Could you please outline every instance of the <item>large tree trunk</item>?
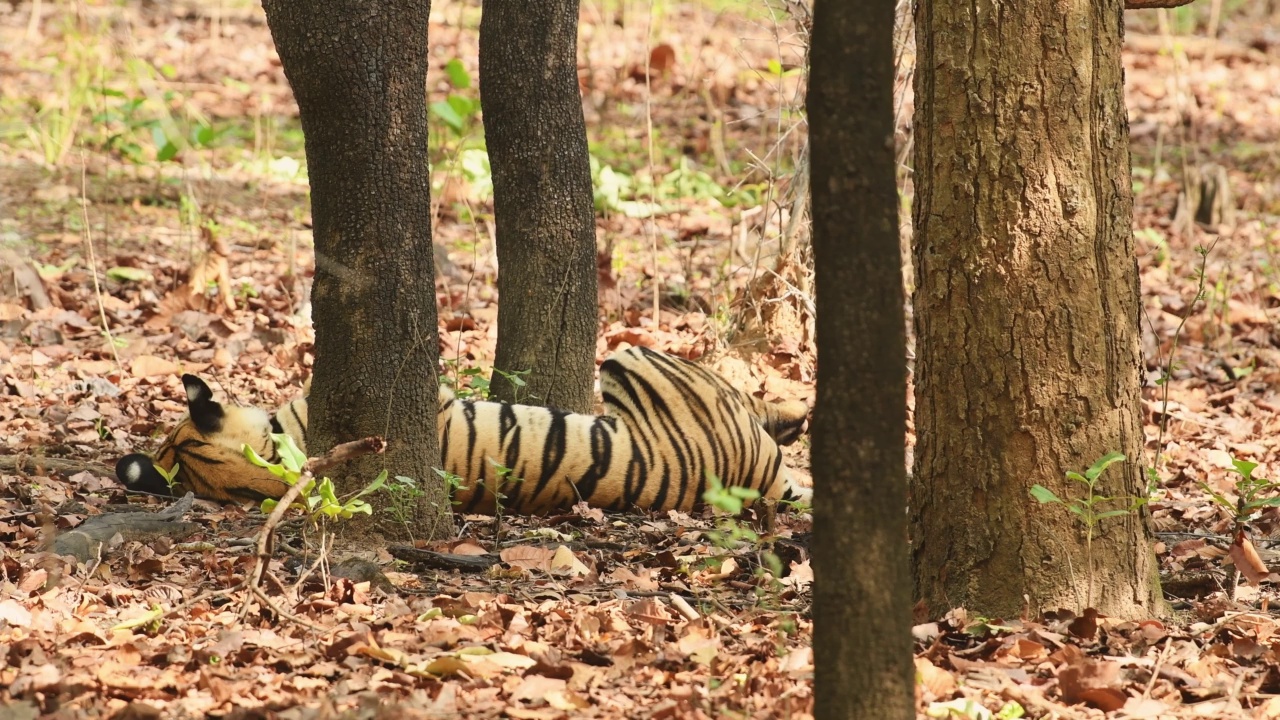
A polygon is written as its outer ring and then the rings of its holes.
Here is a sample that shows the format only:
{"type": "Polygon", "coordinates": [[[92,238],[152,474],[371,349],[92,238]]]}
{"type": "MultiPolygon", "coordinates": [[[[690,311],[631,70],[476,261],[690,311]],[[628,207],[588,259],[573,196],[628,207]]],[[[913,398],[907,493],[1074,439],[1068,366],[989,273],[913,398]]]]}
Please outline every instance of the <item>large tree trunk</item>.
{"type": "Polygon", "coordinates": [[[855,4],[832,0],[815,2],[807,112],[810,131],[813,246],[816,264],[818,373],[813,433],[814,533],[815,716],[819,718],[874,718],[906,720],[914,717],[914,680],[910,628],[910,578],[906,528],[906,343],[893,139],[893,52],[894,0],[855,4]]]}
{"type": "Polygon", "coordinates": [[[578,82],[576,52],[578,1],[570,0],[529,3],[516,0],[486,0],[480,28],[480,86],[485,129],[494,187],[500,304],[495,369],[491,385],[495,398],[590,412],[593,402],[594,361],[598,326],[595,227],[589,157],[578,82]],[[500,372],[527,372],[525,388],[512,385],[500,372]]]}
{"type": "MultiPolygon", "coordinates": [[[[319,5],[295,0],[265,0],[264,5],[272,35],[299,106],[310,177],[317,265],[312,298],[316,332],[316,364],[310,399],[309,449],[315,454],[337,443],[371,435],[384,435],[390,443],[386,455],[356,462],[338,488],[347,493],[369,483],[384,465],[393,473],[416,478],[427,494],[405,507],[414,521],[402,526],[378,508],[382,493],[370,498],[376,509],[371,521],[383,535],[427,537],[452,534],[451,505],[432,468],[440,465],[436,427],[438,396],[436,373],[438,346],[428,182],[426,109],[427,29],[430,3],[419,0],[337,0],[319,5]]],[[[354,533],[371,529],[361,521],[342,525],[354,533]]]]}
{"type": "Polygon", "coordinates": [[[1104,472],[1099,495],[1143,497],[1142,436],[1139,402],[1139,286],[1131,228],[1132,209],[1127,118],[1123,101],[1122,0],[1000,0],[980,6],[965,0],[939,0],[917,4],[915,104],[915,255],[918,283],[914,298],[918,351],[916,393],[917,450],[911,497],[916,590],[934,614],[959,605],[988,616],[1017,616],[1028,602],[1030,611],[1091,606],[1116,617],[1148,616],[1162,609],[1146,511],[1101,521],[1088,553],[1085,527],[1062,506],[1035,504],[1028,489],[1037,482],[1065,498],[1080,498],[1082,487],[1065,479],[1067,470],[1081,471],[1109,452],[1122,451],[1129,461],[1104,472]]]}

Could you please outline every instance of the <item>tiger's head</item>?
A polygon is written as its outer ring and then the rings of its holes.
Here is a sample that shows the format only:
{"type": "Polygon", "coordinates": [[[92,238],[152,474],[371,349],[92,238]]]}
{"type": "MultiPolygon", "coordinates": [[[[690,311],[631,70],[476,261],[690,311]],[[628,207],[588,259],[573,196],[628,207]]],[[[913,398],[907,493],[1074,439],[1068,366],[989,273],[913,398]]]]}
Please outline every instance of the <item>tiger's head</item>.
{"type": "MultiPolygon", "coordinates": [[[[248,445],[262,457],[274,462],[279,459],[270,433],[287,432],[299,441],[304,433],[292,427],[281,427],[282,419],[274,419],[261,409],[223,405],[213,400],[213,393],[206,383],[194,375],[186,374],[181,378],[186,392],[188,413],[169,434],[153,456],[137,453],[127,455],[119,460],[116,466],[117,479],[128,489],[163,495],[180,495],[190,490],[200,497],[223,501],[258,502],[265,498],[279,498],[288,487],[269,471],[246,461],[242,447],[248,445]],[[171,485],[158,468],[170,473],[178,465],[171,485]]],[[[297,419],[300,427],[305,427],[305,401],[295,401],[278,417],[297,419]],[[301,403],[301,418],[293,405],[301,403]]]]}

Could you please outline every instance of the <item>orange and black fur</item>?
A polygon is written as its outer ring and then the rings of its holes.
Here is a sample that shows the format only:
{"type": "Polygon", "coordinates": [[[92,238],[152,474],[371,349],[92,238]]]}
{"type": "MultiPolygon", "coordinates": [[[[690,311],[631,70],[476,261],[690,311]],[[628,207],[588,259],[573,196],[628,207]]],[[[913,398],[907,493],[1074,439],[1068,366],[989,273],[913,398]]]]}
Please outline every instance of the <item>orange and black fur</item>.
{"type": "MultiPolygon", "coordinates": [[[[496,490],[504,496],[502,508],[511,513],[545,513],[566,508],[581,500],[605,509],[689,509],[699,506],[713,476],[726,487],[753,487],[763,499],[809,501],[811,490],[798,484],[784,463],[779,445],[792,442],[800,436],[809,409],[804,402],[767,403],[735,389],[714,372],[688,361],[639,347],[616,353],[599,368],[605,414],[587,415],[536,406],[458,399],[449,389],[441,387],[438,421],[443,470],[462,478],[453,498],[460,512],[493,512],[496,490]]],[[[167,494],[171,491],[156,465],[169,469],[178,462],[175,489],[217,500],[253,501],[282,495],[286,488],[274,475],[246,461],[242,447],[247,443],[265,459],[276,456],[270,433],[285,432],[305,451],[306,397],[283,406],[273,418],[255,408],[224,407],[213,401],[209,388],[195,376],[185,375],[189,412],[152,457],[133,453],[117,463],[117,477],[131,489],[167,494]]]]}

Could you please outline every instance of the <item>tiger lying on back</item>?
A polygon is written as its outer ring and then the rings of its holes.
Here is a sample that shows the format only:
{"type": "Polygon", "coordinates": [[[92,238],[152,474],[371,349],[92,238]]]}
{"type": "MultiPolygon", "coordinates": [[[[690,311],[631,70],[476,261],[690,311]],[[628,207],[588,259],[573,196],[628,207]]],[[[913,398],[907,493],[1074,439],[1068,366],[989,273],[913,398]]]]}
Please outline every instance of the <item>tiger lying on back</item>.
{"type": "MultiPolygon", "coordinates": [[[[688,361],[637,347],[614,354],[599,367],[605,415],[584,415],[536,406],[457,399],[449,389],[441,386],[438,427],[444,469],[463,479],[453,498],[459,512],[494,512],[494,485],[501,483],[504,511],[537,514],[567,508],[581,500],[605,509],[690,509],[700,506],[712,475],[725,485],[754,488],[764,499],[809,501],[812,491],[793,481],[778,446],[798,439],[809,408],[802,402],[767,403],[735,389],[715,373],[688,361]],[[511,470],[502,478],[494,463],[511,470]]],[[[241,449],[246,443],[265,459],[278,458],[270,433],[286,432],[305,453],[306,397],[289,402],[272,418],[260,409],[225,406],[213,401],[211,389],[196,376],[183,375],[189,413],[169,435],[153,458],[133,453],[118,461],[117,479],[132,489],[167,495],[172,491],[155,465],[168,469],[179,463],[174,490],[216,500],[245,502],[280,497],[288,488],[271,473],[248,462],[241,449]]]]}

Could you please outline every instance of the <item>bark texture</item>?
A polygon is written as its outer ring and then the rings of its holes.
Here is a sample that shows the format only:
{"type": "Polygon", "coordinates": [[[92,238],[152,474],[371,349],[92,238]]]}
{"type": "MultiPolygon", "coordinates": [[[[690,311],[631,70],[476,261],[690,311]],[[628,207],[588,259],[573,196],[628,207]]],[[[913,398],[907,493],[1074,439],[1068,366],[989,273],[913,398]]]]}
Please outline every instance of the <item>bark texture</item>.
{"type": "Polygon", "coordinates": [[[813,237],[816,270],[818,367],[812,462],[815,478],[814,591],[816,718],[914,719],[914,677],[910,629],[910,577],[906,528],[906,359],[904,303],[895,180],[893,110],[893,48],[894,0],[879,0],[857,4],[822,0],[815,2],[807,110],[810,130],[813,237]]]}
{"type": "Polygon", "coordinates": [[[586,413],[592,409],[597,328],[597,288],[594,208],[587,141],[578,82],[576,49],[578,0],[552,0],[532,4],[515,0],[486,0],[481,21],[479,59],[481,101],[494,187],[500,306],[492,393],[499,399],[547,405],[586,413]],[[510,384],[501,372],[529,371],[523,389],[510,384]]]}
{"type": "Polygon", "coordinates": [[[1132,205],[1127,117],[1123,99],[1123,0],[937,0],[916,5],[915,260],[919,282],[914,298],[918,353],[916,383],[917,449],[911,496],[916,591],[935,615],[958,605],[988,616],[1017,616],[1029,602],[1029,611],[1092,606],[1113,617],[1151,616],[1162,608],[1146,512],[1102,521],[1088,557],[1085,528],[1062,507],[1034,503],[1028,489],[1037,482],[1065,498],[1080,498],[1081,486],[1064,479],[1066,470],[1081,471],[1109,452],[1122,451],[1130,460],[1105,471],[1100,495],[1141,497],[1143,437],[1139,401],[1139,283],[1131,229],[1132,205]]]}
{"type": "Polygon", "coordinates": [[[348,476],[338,487],[345,493],[367,485],[384,465],[393,473],[416,478],[427,493],[408,509],[414,521],[402,526],[379,509],[384,493],[367,498],[376,506],[373,518],[341,524],[353,535],[375,530],[388,537],[429,537],[452,533],[451,507],[432,469],[440,464],[436,428],[438,397],[436,370],[438,347],[427,163],[426,92],[428,3],[421,0],[336,0],[318,5],[297,0],[267,0],[263,7],[285,71],[299,105],[310,178],[317,266],[312,299],[316,330],[316,363],[310,398],[309,450],[317,454],[339,443],[375,434],[387,438],[387,454],[358,460],[334,477],[348,476]]]}

